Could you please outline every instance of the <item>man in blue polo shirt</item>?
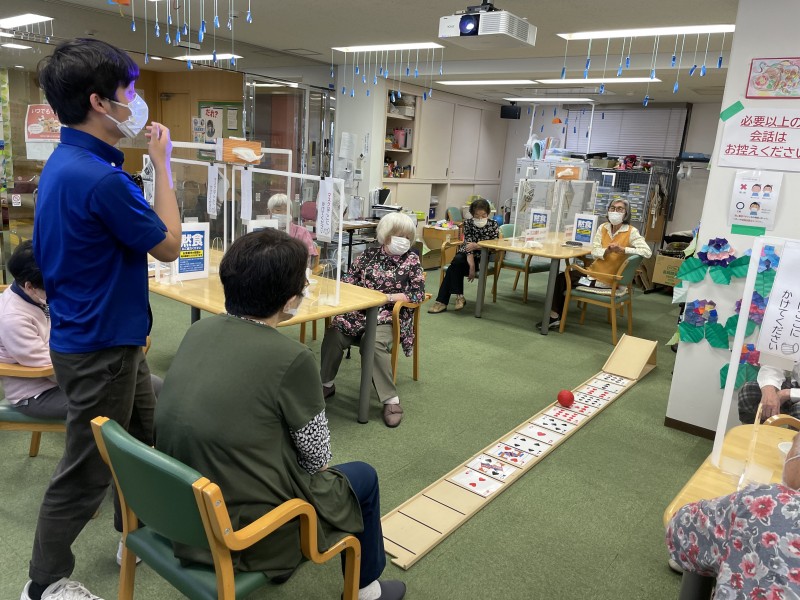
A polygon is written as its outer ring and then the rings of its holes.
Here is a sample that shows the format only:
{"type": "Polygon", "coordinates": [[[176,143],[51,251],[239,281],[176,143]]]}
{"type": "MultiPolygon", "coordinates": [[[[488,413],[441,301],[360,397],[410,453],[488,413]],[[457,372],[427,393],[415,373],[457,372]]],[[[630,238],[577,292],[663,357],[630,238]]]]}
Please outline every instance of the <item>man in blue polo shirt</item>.
{"type": "Polygon", "coordinates": [[[30,580],[21,594],[21,600],[98,599],[82,585],[69,579],[76,563],[70,546],[100,505],[112,479],[94,444],[89,421],[100,414],[114,419],[145,443],[152,444],[154,396],[143,348],[149,329],[147,253],[162,261],[176,260],[180,249],[181,227],[170,167],[171,143],[168,129],[154,122],[148,128],[148,150],[156,171],[155,203],[152,209],[129,175],[122,170],[123,153],[113,146],[124,137],[134,137],[147,125],[148,107],[133,88],[140,71],[129,55],[99,40],[81,39],[62,43],[39,67],[39,84],[62,123],[61,142],[42,171],[34,229],[34,252],[44,278],[51,313],[51,356],[57,380],[69,399],[65,451],[45,494],[40,511],[29,570],[30,580]]]}

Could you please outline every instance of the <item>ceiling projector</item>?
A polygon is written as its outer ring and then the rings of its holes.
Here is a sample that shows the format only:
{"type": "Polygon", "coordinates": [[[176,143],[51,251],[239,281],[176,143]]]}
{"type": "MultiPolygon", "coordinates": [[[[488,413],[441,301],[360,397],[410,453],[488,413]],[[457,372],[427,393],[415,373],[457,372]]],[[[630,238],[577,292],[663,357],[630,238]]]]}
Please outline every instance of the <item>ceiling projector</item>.
{"type": "Polygon", "coordinates": [[[445,16],[440,19],[438,37],[442,40],[467,48],[476,50],[491,49],[516,48],[535,45],[537,28],[526,21],[508,12],[495,8],[492,0],[483,0],[482,4],[477,6],[468,6],[466,10],[458,12],[451,16],[445,16]]]}

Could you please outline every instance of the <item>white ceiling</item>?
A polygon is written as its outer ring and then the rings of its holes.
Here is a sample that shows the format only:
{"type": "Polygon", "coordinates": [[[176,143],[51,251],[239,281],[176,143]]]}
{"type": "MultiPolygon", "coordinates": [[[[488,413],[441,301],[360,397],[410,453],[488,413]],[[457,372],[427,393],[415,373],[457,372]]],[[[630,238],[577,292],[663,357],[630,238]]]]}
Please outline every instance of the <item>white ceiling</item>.
{"type": "MultiPolygon", "coordinates": [[[[360,0],[292,0],[285,2],[250,0],[254,23],[244,22],[249,0],[231,0],[240,17],[234,20],[235,50],[244,57],[237,66],[239,70],[288,76],[296,69],[299,77],[309,81],[309,65],[327,72],[331,59],[330,47],[363,44],[437,41],[439,18],[480,2],[463,0],[435,1],[408,0],[395,4],[360,0]]],[[[574,31],[697,24],[735,23],[737,0],[622,1],[556,0],[546,4],[520,0],[496,0],[496,6],[538,26],[536,46],[510,50],[474,51],[450,45],[444,51],[444,79],[531,79],[560,77],[566,43],[555,34],[574,31]]],[[[104,0],[2,0],[0,18],[28,12],[54,17],[54,35],[58,38],[94,36],[133,51],[144,52],[146,29],[149,36],[148,50],[151,55],[174,56],[187,52],[164,44],[167,1],[174,9],[179,5],[182,24],[185,2],[191,7],[192,41],[196,41],[200,7],[204,1],[209,32],[203,44],[203,52],[210,52],[214,0],[166,0],[146,3],[150,25],[144,25],[145,0],[132,0],[138,31],[131,32],[131,7],[111,6],[104,0]],[[162,33],[160,40],[153,36],[153,23],[157,6],[162,33]]],[[[677,71],[669,66],[676,38],[666,38],[660,41],[656,72],[663,82],[650,84],[649,94],[653,102],[720,102],[728,69],[715,67],[723,43],[720,34],[711,37],[706,77],[688,76],[688,69],[694,61],[695,45],[699,45],[697,61],[701,65],[705,54],[706,36],[687,36],[678,94],[672,93],[677,71]]],[[[495,87],[443,87],[433,84],[433,88],[497,102],[504,96],[527,96],[540,93],[564,96],[557,86],[495,87]]],[[[625,76],[649,76],[654,38],[641,38],[633,40],[631,67],[625,76]]],[[[647,91],[647,84],[606,84],[608,96],[591,95],[602,102],[641,102],[647,91]]],[[[0,47],[0,67],[21,64],[30,69],[48,49],[37,45],[35,51],[12,51],[0,47]]],[[[567,77],[582,77],[589,43],[572,41],[567,48],[567,77]]],[[[229,2],[217,0],[222,27],[217,38],[217,52],[230,51],[230,33],[225,26],[229,2]]],[[[606,55],[606,40],[596,40],[592,48],[591,77],[601,77],[606,55]]],[[[606,75],[614,77],[620,57],[622,40],[611,40],[606,75]]],[[[187,67],[166,61],[150,63],[149,68],[168,70],[187,67]]],[[[571,86],[570,94],[585,96],[597,86],[571,86]]],[[[732,36],[727,36],[723,53],[727,61],[732,36]]],[[[343,54],[336,54],[336,63],[343,62],[343,54]]],[[[434,79],[440,79],[436,65],[434,79]]]]}

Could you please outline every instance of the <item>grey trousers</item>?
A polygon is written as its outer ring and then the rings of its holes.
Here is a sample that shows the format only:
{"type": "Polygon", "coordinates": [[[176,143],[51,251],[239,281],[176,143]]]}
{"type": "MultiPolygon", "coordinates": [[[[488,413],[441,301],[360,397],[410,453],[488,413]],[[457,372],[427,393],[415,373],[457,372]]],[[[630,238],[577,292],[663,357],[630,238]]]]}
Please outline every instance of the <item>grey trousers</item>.
{"type": "MultiPolygon", "coordinates": [[[[754,423],[759,404],[760,404],[762,395],[760,387],[756,381],[751,381],[745,383],[740,389],[738,395],[738,409],[740,421],[744,424],[750,424],[754,423]]],[[[800,418],[800,402],[790,400],[780,407],[780,413],[790,415],[796,418],[800,418]]],[[[798,386],[787,379],[782,384],[781,389],[786,389],[798,386]]]]}
{"type": "Polygon", "coordinates": [[[102,502],[111,481],[110,471],[101,458],[94,441],[90,420],[98,416],[105,416],[117,421],[135,437],[148,445],[153,444],[153,417],[155,399],[149,370],[141,346],[127,346],[80,354],[62,354],[51,350],[51,357],[57,381],[69,398],[64,453],[46,490],[40,510],[28,575],[37,584],[48,585],[72,573],[76,561],[70,547],[102,502]]]}
{"type": "MultiPolygon", "coordinates": [[[[379,324],[376,328],[373,373],[373,384],[381,403],[397,396],[397,391],[392,377],[391,358],[392,328],[391,324],[379,324]]],[[[334,327],[326,328],[321,350],[321,368],[320,372],[321,380],[324,383],[334,380],[342,360],[344,351],[352,345],[359,342],[361,336],[347,336],[334,327]]],[[[359,348],[359,352],[363,355],[363,349],[359,348]]]]}

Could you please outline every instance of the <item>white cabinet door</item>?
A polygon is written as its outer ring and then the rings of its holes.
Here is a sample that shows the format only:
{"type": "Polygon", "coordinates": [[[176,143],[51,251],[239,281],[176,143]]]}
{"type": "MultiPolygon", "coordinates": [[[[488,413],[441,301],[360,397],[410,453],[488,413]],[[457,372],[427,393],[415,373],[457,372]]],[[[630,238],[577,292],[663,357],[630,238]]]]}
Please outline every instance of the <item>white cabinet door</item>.
{"type": "Polygon", "coordinates": [[[417,139],[414,143],[416,168],[413,176],[418,179],[427,179],[442,180],[447,179],[450,159],[450,151],[453,128],[454,104],[434,99],[430,99],[422,103],[420,112],[417,139]]]}
{"type": "Polygon", "coordinates": [[[397,204],[411,210],[423,212],[427,215],[430,206],[431,188],[430,184],[401,183],[397,185],[397,195],[395,199],[397,204]]]}
{"type": "Polygon", "coordinates": [[[477,164],[475,179],[483,181],[489,180],[500,181],[501,173],[505,150],[508,122],[500,118],[498,108],[481,110],[480,137],[478,145],[477,164]]]}
{"type": "Polygon", "coordinates": [[[464,106],[456,105],[454,113],[452,139],[451,143],[449,179],[470,180],[475,179],[475,172],[478,156],[478,147],[481,130],[481,109],[464,106]]]}

